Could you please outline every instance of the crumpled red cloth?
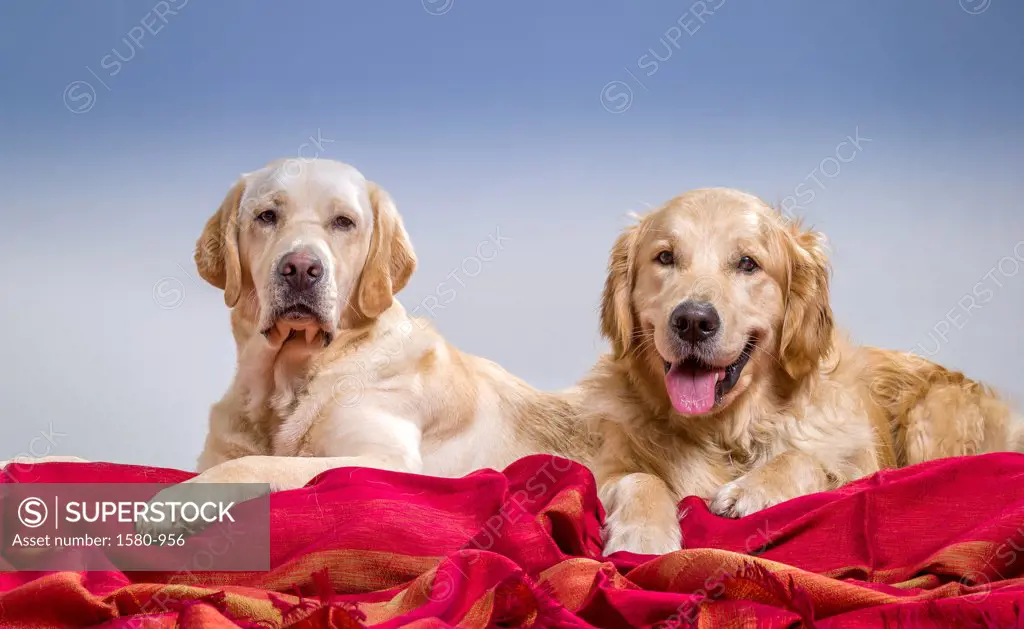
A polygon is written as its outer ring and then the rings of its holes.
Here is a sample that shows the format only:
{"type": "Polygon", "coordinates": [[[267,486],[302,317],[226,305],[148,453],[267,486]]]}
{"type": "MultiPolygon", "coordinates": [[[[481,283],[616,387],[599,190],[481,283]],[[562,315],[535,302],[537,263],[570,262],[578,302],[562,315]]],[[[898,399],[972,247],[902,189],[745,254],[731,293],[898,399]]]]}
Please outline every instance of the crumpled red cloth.
{"type": "MultiPolygon", "coordinates": [[[[452,480],[355,468],[328,471],[302,489],[271,496],[272,570],[264,573],[0,573],[0,627],[292,627],[414,627],[418,628],[567,627],[837,627],[1024,627],[1024,454],[994,454],[930,462],[907,469],[885,471],[837,490],[800,498],[738,521],[712,516],[702,499],[688,498],[680,505],[686,549],[663,556],[601,555],[600,532],[603,515],[589,470],[549,455],[528,457],[499,472],[487,470],[452,480]]],[[[193,476],[181,471],[120,465],[54,463],[7,467],[5,482],[177,482],[193,476]]]]}

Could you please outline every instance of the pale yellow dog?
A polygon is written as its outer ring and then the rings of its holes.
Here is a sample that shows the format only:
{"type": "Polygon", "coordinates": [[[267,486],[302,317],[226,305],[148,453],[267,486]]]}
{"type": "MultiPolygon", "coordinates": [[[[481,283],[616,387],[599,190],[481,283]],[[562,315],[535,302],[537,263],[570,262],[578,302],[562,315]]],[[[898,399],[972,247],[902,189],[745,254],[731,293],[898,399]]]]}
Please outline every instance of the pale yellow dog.
{"type": "Polygon", "coordinates": [[[197,244],[196,263],[203,278],[224,291],[238,356],[237,373],[225,396],[211,408],[208,437],[199,460],[199,475],[190,482],[263,482],[277,490],[301,487],[319,473],[335,467],[357,466],[452,477],[485,467],[499,469],[527,454],[552,453],[580,460],[594,447],[578,421],[573,391],[544,394],[487,360],[466,354],[446,343],[425,321],[412,318],[394,297],[408,282],[417,264],[412,245],[394,203],[384,190],[347,164],[326,160],[276,161],[237,180],[207,224],[197,244]]]}

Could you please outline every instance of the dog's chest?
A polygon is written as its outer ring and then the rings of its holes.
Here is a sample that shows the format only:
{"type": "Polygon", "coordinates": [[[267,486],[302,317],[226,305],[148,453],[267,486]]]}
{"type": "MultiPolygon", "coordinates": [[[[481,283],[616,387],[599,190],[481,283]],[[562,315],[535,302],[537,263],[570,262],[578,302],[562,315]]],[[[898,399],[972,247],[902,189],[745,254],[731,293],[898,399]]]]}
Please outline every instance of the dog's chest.
{"type": "Polygon", "coordinates": [[[258,444],[258,450],[268,455],[285,456],[292,454],[288,452],[279,452],[278,441],[278,435],[289,422],[298,408],[302,390],[288,391],[269,391],[251,391],[247,401],[246,422],[249,426],[246,430],[258,444]]]}
{"type": "Polygon", "coordinates": [[[269,400],[269,405],[276,418],[275,427],[271,436],[271,451],[274,456],[297,456],[301,454],[304,437],[297,442],[295,438],[295,425],[304,423],[302,417],[308,410],[308,400],[309,380],[305,380],[291,382],[289,386],[277,388],[269,400]]]}
{"type": "Polygon", "coordinates": [[[725,458],[718,456],[712,456],[706,450],[689,452],[682,456],[676,458],[670,474],[672,488],[679,497],[694,496],[709,498],[723,485],[737,477],[736,468],[725,458]]]}
{"type": "Polygon", "coordinates": [[[296,449],[289,439],[281,439],[281,432],[288,433],[288,427],[297,421],[296,416],[302,414],[304,402],[307,398],[313,373],[308,369],[298,369],[296,364],[280,360],[258,377],[251,380],[247,398],[248,415],[256,428],[265,451],[269,454],[279,456],[293,456],[297,454],[296,449]]]}
{"type": "Polygon", "coordinates": [[[742,444],[730,443],[720,438],[710,438],[696,442],[686,439],[678,439],[673,448],[672,462],[667,472],[674,490],[681,497],[691,495],[710,498],[725,484],[735,480],[761,463],[764,459],[763,444],[753,442],[742,444]]]}

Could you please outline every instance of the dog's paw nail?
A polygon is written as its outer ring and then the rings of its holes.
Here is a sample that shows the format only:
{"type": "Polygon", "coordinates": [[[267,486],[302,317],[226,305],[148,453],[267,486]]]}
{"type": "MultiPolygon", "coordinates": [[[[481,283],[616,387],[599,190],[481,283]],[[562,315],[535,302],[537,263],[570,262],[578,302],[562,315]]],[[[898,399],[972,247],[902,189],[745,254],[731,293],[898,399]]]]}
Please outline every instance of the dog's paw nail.
{"type": "Polygon", "coordinates": [[[766,509],[784,500],[782,496],[775,497],[757,484],[741,478],[723,486],[710,502],[709,508],[711,512],[724,517],[735,518],[742,518],[766,509]]]}
{"type": "Polygon", "coordinates": [[[741,517],[744,515],[742,506],[740,504],[744,499],[745,492],[739,483],[731,482],[722,487],[710,502],[709,509],[712,513],[723,517],[736,518],[741,517]]]}

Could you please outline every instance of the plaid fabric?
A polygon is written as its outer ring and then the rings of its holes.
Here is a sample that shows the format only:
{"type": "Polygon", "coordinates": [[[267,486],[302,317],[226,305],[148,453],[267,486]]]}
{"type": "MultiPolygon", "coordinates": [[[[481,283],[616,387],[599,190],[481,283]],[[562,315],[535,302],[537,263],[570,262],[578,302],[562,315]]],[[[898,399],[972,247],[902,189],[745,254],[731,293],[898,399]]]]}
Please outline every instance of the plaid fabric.
{"type": "MultiPolygon", "coordinates": [[[[1024,455],[997,454],[939,461],[881,473],[838,490],[797,499],[742,520],[716,518],[696,497],[684,500],[682,525],[688,549],[656,558],[619,553],[607,559],[600,554],[601,510],[589,471],[565,460],[544,456],[524,458],[501,473],[486,470],[458,479],[441,479],[354,468],[329,471],[304,489],[272,495],[272,570],[265,573],[0,573],[0,627],[292,627],[412,627],[416,628],[567,627],[1024,627],[1024,455]]],[[[178,482],[192,475],[178,471],[105,464],[49,464],[7,468],[6,482],[178,482]]]]}

